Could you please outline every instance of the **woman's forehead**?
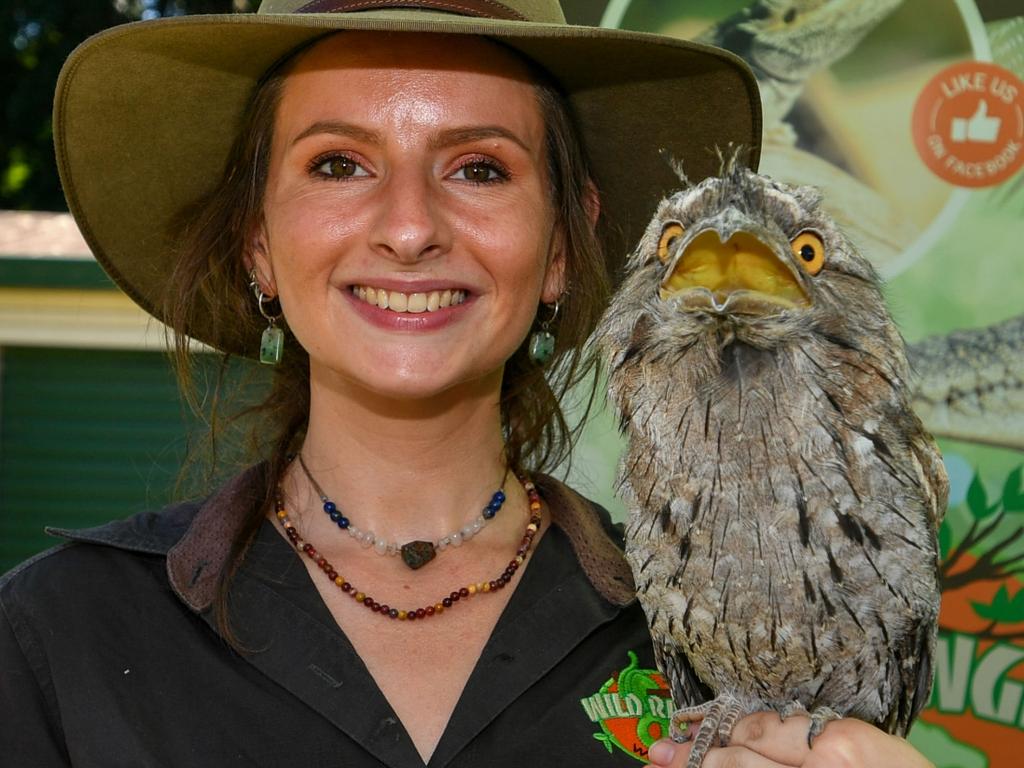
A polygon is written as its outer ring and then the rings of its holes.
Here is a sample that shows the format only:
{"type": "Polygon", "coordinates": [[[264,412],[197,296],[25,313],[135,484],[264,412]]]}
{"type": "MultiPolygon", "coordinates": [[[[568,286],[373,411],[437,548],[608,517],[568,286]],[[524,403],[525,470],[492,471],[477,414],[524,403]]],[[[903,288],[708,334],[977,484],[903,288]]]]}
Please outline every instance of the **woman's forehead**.
{"type": "Polygon", "coordinates": [[[529,66],[509,49],[481,37],[453,35],[347,32],[329,36],[301,54],[289,70],[283,86],[279,123],[297,123],[309,118],[330,119],[354,110],[373,117],[385,113],[392,119],[404,118],[407,122],[450,122],[464,116],[470,122],[497,118],[515,124],[526,133],[535,133],[542,118],[529,66]]]}
{"type": "Polygon", "coordinates": [[[291,75],[320,71],[345,70],[384,70],[394,72],[473,73],[529,83],[534,81],[526,61],[511,50],[495,42],[479,36],[448,34],[414,33],[395,33],[355,31],[339,33],[326,37],[303,52],[290,69],[291,75]]]}

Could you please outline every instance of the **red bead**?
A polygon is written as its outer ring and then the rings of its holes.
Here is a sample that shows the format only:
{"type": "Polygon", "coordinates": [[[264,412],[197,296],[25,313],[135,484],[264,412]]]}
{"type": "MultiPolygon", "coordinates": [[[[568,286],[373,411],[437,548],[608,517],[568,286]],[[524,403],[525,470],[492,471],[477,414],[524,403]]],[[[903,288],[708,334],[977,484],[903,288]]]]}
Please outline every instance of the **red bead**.
{"type": "Polygon", "coordinates": [[[374,612],[381,612],[382,607],[380,603],[375,601],[373,601],[371,607],[374,612]]]}
{"type": "Polygon", "coordinates": [[[351,583],[345,581],[341,587],[341,589],[346,593],[351,591],[352,587],[351,583]]]}
{"type": "Polygon", "coordinates": [[[443,606],[447,608],[452,606],[453,602],[451,598],[450,597],[446,597],[441,600],[443,606]]]}
{"type": "Polygon", "coordinates": [[[458,591],[459,596],[463,598],[469,596],[469,592],[468,588],[464,587],[459,589],[459,593],[458,591]]]}
{"type": "Polygon", "coordinates": [[[326,570],[327,575],[332,581],[337,578],[338,574],[332,567],[326,570]]]}
{"type": "Polygon", "coordinates": [[[453,591],[449,596],[452,601],[457,601],[460,599],[460,595],[459,591],[453,591]]]}
{"type": "Polygon", "coordinates": [[[490,581],[489,584],[490,589],[493,590],[497,589],[497,585],[498,586],[496,581],[490,581]]]}
{"type": "Polygon", "coordinates": [[[407,617],[406,615],[407,620],[411,621],[416,619],[417,618],[415,610],[411,610],[407,612],[407,617]]]}
{"type": "Polygon", "coordinates": [[[427,615],[429,616],[433,616],[435,614],[436,610],[433,606],[428,606],[425,610],[427,615]]]}
{"type": "Polygon", "coordinates": [[[415,611],[417,619],[418,618],[422,618],[426,615],[426,611],[424,608],[420,608],[415,611]]]}
{"type": "Polygon", "coordinates": [[[372,598],[368,596],[367,596],[363,598],[363,604],[368,607],[372,606],[373,602],[372,598]]]}

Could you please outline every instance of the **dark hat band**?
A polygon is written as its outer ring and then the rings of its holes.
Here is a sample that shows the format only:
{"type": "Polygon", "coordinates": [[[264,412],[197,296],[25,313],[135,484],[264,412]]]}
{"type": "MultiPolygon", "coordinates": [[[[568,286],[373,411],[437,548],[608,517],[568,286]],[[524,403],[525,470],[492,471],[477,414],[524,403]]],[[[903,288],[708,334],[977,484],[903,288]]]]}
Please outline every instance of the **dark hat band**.
{"type": "Polygon", "coordinates": [[[369,10],[400,9],[404,8],[445,11],[465,16],[515,21],[527,21],[526,17],[496,0],[314,0],[296,9],[295,13],[340,13],[369,10]]]}

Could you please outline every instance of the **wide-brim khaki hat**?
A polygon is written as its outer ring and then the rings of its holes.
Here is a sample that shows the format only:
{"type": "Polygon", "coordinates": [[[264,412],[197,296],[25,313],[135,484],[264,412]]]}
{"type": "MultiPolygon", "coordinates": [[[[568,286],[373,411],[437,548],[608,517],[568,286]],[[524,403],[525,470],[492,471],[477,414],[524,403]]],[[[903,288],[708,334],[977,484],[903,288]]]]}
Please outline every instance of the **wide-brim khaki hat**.
{"type": "MultiPolygon", "coordinates": [[[[60,74],[55,97],[54,134],[58,166],[69,208],[99,263],[135,302],[162,321],[163,292],[177,251],[173,223],[182,210],[209,194],[220,178],[249,98],[262,75],[289,52],[326,34],[346,30],[484,35],[511,47],[547,70],[566,94],[576,118],[601,196],[600,234],[613,275],[634,246],[660,199],[681,184],[668,159],[679,162],[692,182],[718,172],[718,148],[748,146],[747,163],[757,168],[761,128],[760,103],[755,77],[739,57],[718,48],[657,35],[566,24],[557,0],[313,0],[265,0],[257,13],[167,18],[115,27],[89,38],[70,55],[60,74]]],[[[209,323],[190,327],[192,337],[224,351],[247,354],[209,323]]]]}

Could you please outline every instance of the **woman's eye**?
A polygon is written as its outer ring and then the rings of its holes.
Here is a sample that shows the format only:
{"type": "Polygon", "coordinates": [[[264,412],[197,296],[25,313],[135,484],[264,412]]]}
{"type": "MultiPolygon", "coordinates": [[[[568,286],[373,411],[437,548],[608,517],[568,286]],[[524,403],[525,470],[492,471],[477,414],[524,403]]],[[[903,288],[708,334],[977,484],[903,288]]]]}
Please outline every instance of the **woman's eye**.
{"type": "Polygon", "coordinates": [[[486,183],[498,181],[507,178],[506,174],[500,169],[493,164],[482,162],[470,162],[458,169],[453,176],[460,179],[476,183],[486,183]]]}
{"type": "Polygon", "coordinates": [[[321,175],[331,178],[344,178],[369,175],[367,171],[352,158],[345,156],[334,156],[325,159],[315,167],[315,171],[321,175]]]}

